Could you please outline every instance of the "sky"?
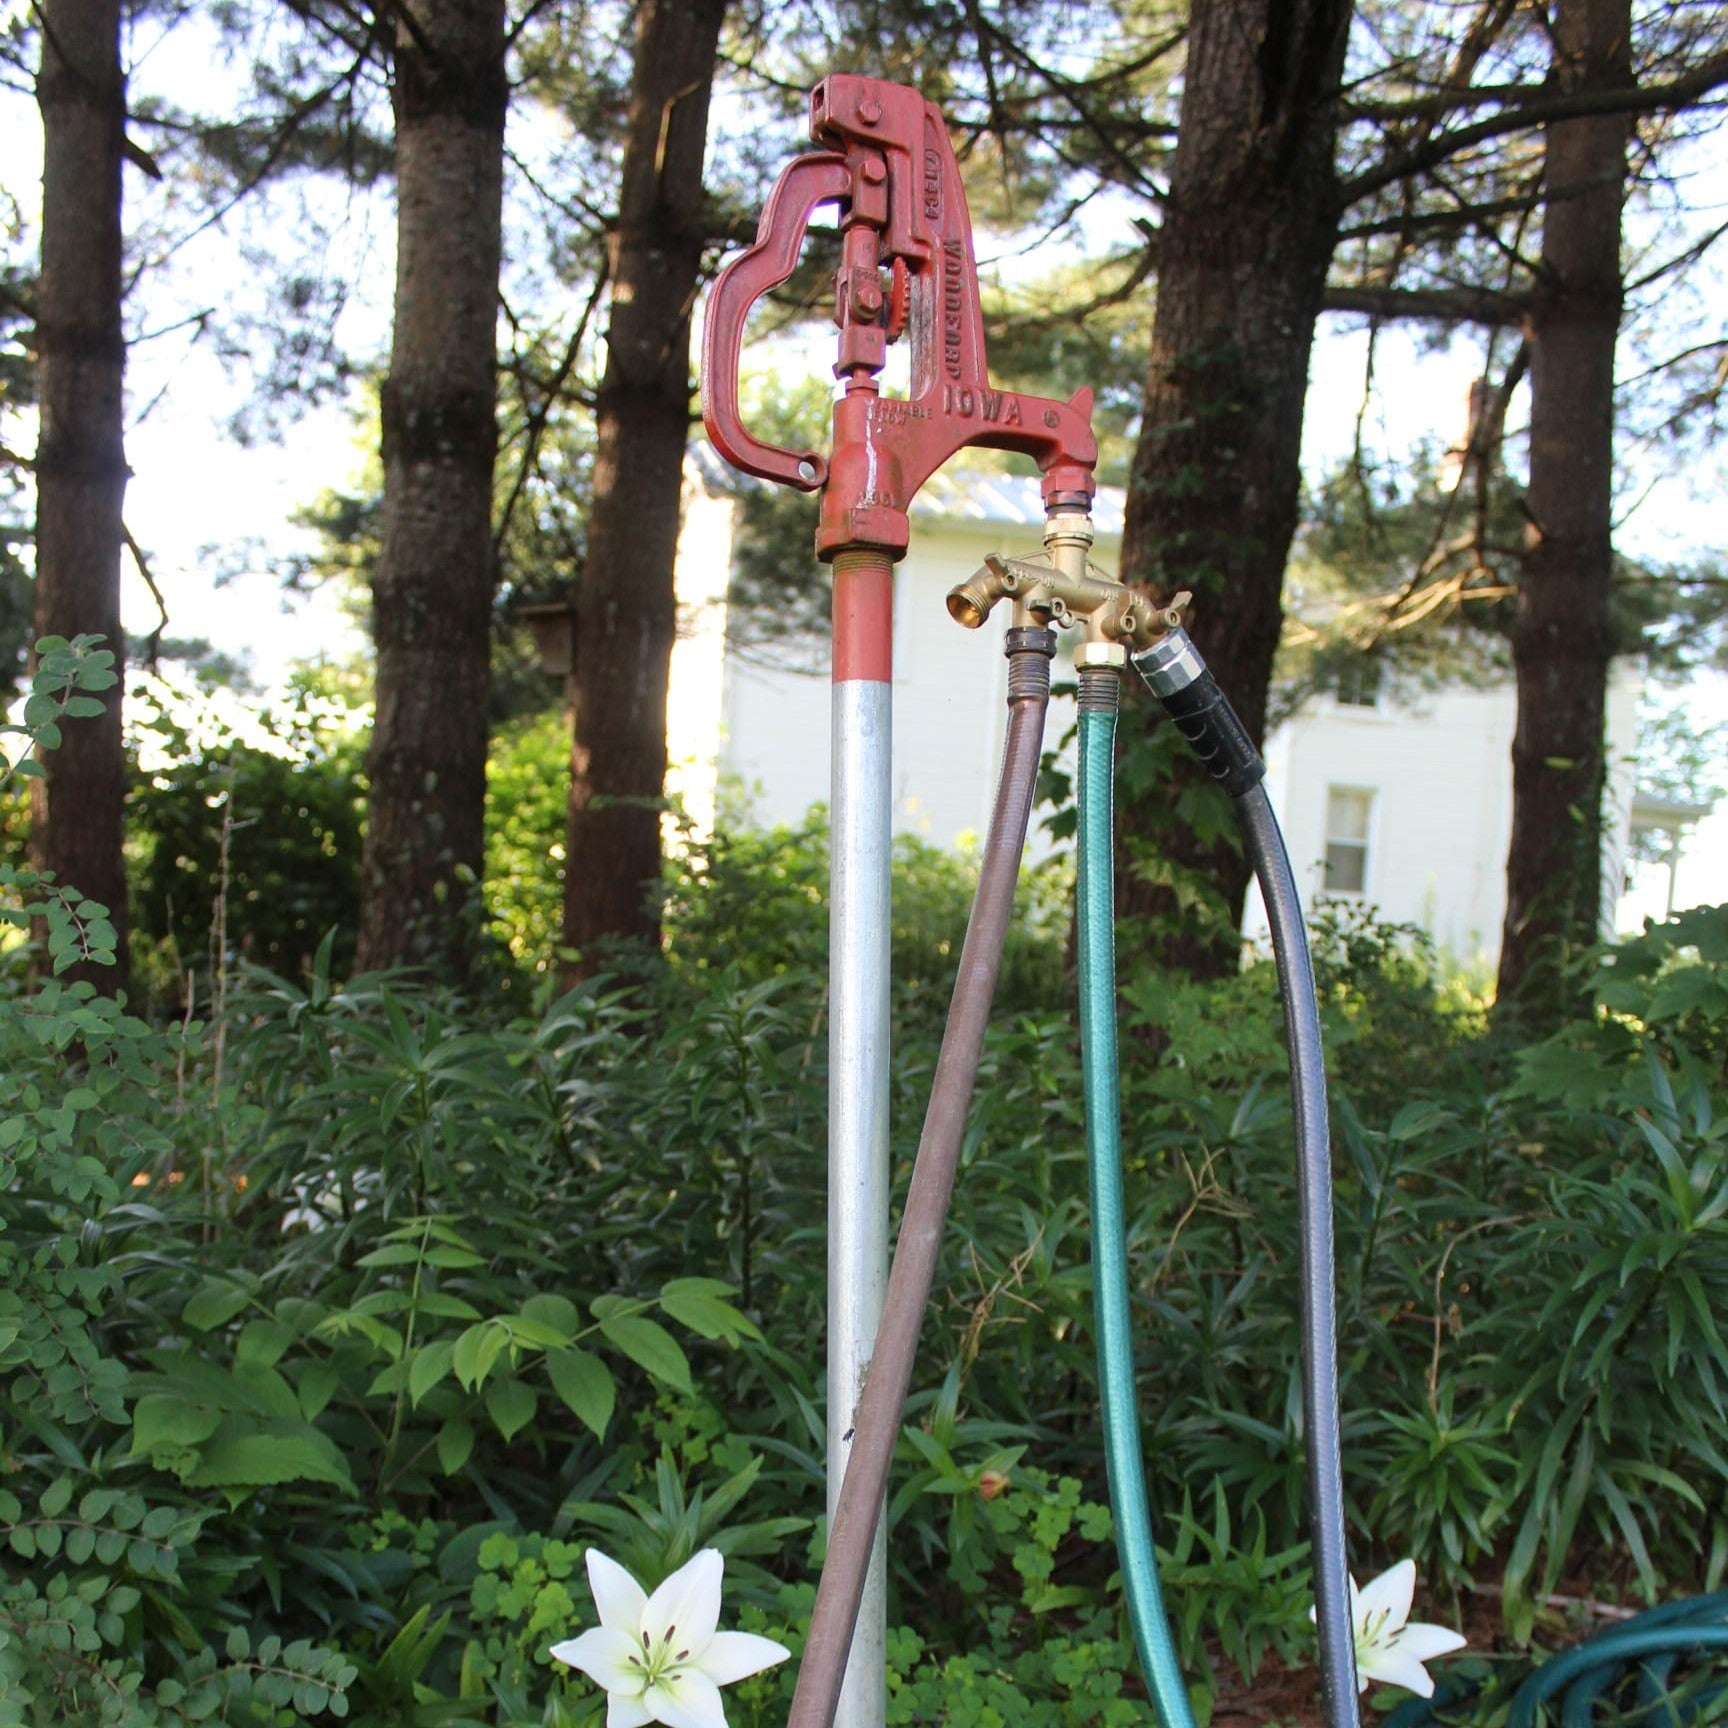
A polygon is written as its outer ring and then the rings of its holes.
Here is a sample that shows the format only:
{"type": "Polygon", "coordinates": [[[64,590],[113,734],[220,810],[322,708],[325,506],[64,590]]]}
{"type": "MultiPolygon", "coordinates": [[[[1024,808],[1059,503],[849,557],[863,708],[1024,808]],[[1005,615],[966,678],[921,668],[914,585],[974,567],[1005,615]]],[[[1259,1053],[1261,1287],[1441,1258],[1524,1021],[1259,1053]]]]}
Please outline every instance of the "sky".
{"type": "MultiPolygon", "coordinates": [[[[364,433],[352,403],[337,399],[306,408],[243,443],[232,425],[247,405],[249,378],[179,329],[136,344],[129,359],[128,526],[146,551],[169,608],[169,634],[206,637],[217,647],[247,655],[258,683],[273,686],[294,662],[326,655],[345,659],[363,645],[332,595],[286,598],[267,568],[270,557],[310,548],[310,536],[289,519],[327,488],[353,487],[365,460],[364,433]],[[218,570],[237,566],[248,572],[219,581],[218,570]]],[[[1469,382],[1481,368],[1478,350],[1468,339],[1433,347],[1396,333],[1382,337],[1370,425],[1375,443],[1393,452],[1460,429],[1469,382]]],[[[336,214],[338,257],[325,260],[329,271],[356,280],[338,332],[356,353],[383,351],[394,265],[388,198],[377,195],[336,214]]],[[[1724,476],[1718,464],[1658,478],[1618,533],[1623,548],[1656,556],[1723,551],[1717,496],[1724,476]]],[[[1314,358],[1303,455],[1311,473],[1323,470],[1351,447],[1362,401],[1365,341],[1342,325],[1324,331],[1314,358]]],[[[243,225],[233,224],[177,257],[150,291],[150,327],[171,326],[215,297],[243,299],[249,289],[243,225]]],[[[1728,899],[1728,805],[1689,838],[1676,877],[1676,905],[1728,899]]],[[[0,90],[0,154],[9,187],[23,194],[39,177],[40,130],[33,102],[16,91],[0,90]]],[[[153,81],[196,73],[201,50],[167,38],[146,47],[153,81]],[[176,53],[192,57],[178,73],[168,59],[176,53]]],[[[1728,680],[1701,679],[1684,697],[1700,724],[1728,724],[1728,680]]],[[[1624,909],[1631,920],[1664,910],[1668,872],[1654,867],[1643,872],[1624,909]]],[[[148,587],[128,565],[123,602],[128,629],[148,633],[158,618],[148,587]]],[[[128,169],[127,195],[146,207],[157,191],[128,169]]],[[[1,441],[30,443],[29,429],[14,428],[1,441]]],[[[293,219],[285,204],[272,219],[293,219]]]]}

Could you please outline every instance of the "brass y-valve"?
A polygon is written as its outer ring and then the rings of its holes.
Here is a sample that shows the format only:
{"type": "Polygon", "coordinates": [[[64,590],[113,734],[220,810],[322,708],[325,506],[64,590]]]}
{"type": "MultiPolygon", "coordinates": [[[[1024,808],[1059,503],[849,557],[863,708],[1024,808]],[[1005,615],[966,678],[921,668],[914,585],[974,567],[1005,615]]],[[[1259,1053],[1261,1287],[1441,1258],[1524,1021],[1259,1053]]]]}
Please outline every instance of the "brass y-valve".
{"type": "Polygon", "coordinates": [[[1046,554],[1033,560],[990,556],[971,578],[952,589],[947,597],[948,613],[966,628],[980,628],[999,599],[1013,600],[1016,624],[1080,625],[1086,634],[1076,656],[1078,665],[1124,665],[1129,652],[1148,648],[1180,625],[1182,610],[1192,596],[1183,591],[1168,607],[1158,607],[1137,591],[1096,571],[1087,557],[1093,538],[1090,517],[1076,513],[1051,516],[1045,529],[1046,554]]]}

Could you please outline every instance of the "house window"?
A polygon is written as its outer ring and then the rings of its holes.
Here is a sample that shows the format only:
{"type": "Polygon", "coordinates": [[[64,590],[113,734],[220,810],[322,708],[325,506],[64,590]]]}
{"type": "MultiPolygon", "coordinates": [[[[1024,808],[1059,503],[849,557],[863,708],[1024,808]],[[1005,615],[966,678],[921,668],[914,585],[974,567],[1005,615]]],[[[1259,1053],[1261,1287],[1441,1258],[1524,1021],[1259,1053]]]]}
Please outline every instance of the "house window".
{"type": "Polygon", "coordinates": [[[1340,706],[1372,709],[1378,707],[1381,679],[1381,667],[1376,659],[1363,657],[1346,664],[1340,671],[1336,686],[1336,700],[1340,706]]]}
{"type": "Polygon", "coordinates": [[[1374,794],[1369,790],[1344,787],[1329,787],[1327,795],[1323,891],[1330,894],[1362,894],[1366,885],[1370,822],[1374,794]]]}

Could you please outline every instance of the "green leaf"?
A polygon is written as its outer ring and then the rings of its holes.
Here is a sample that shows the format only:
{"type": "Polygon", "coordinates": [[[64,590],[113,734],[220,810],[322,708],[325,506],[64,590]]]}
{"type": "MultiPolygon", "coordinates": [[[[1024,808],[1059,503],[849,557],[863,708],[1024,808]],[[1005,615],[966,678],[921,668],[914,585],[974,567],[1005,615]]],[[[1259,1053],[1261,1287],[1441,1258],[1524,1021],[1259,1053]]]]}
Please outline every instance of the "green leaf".
{"type": "Polygon", "coordinates": [[[293,1329],[276,1320],[256,1319],[244,1324],[236,1343],[236,1362],[242,1366],[273,1367],[294,1341],[296,1335],[293,1329]]]}
{"type": "Polygon", "coordinates": [[[252,1298],[252,1291],[223,1278],[212,1276],[205,1278],[181,1311],[181,1321],[196,1330],[207,1331],[223,1324],[246,1307],[252,1298]]]}
{"type": "Polygon", "coordinates": [[[688,1362],[684,1352],[670,1333],[656,1322],[639,1315],[609,1313],[598,1319],[601,1332],[616,1348],[655,1378],[687,1394],[693,1390],[688,1362]]]}
{"type": "Polygon", "coordinates": [[[355,1487],[345,1462],[329,1438],[309,1427],[298,1433],[244,1432],[233,1422],[204,1451],[199,1463],[184,1479],[192,1487],[226,1486],[253,1488],[297,1480],[323,1481],[353,1492],[355,1487]]]}
{"type": "Polygon", "coordinates": [[[548,1352],[545,1359],[549,1377],[555,1391],[572,1412],[599,1438],[603,1439],[614,1411],[616,1391],[612,1374],[604,1362],[590,1351],[573,1348],[548,1352]]]}
{"type": "Polygon", "coordinates": [[[468,1320],[480,1319],[480,1310],[466,1300],[441,1292],[422,1291],[415,1300],[414,1307],[419,1315],[468,1320]]]}
{"type": "Polygon", "coordinates": [[[457,1340],[454,1347],[452,1366],[459,1382],[465,1389],[473,1390],[479,1387],[509,1340],[508,1328],[493,1320],[470,1326],[457,1340]]]}
{"type": "Polygon", "coordinates": [[[327,1362],[314,1362],[301,1372],[297,1385],[297,1404],[300,1415],[309,1422],[315,1419],[327,1406],[340,1384],[341,1376],[335,1366],[327,1362]]]}
{"type": "Polygon", "coordinates": [[[559,1348],[570,1342],[570,1334],[566,1330],[537,1321],[523,1314],[517,1314],[504,1320],[512,1342],[545,1349],[559,1348]]]}
{"type": "Polygon", "coordinates": [[[536,1294],[523,1303],[521,1311],[523,1316],[541,1325],[562,1333],[566,1341],[575,1334],[580,1324],[579,1312],[574,1303],[565,1297],[554,1293],[536,1294]]]}
{"type": "Polygon", "coordinates": [[[472,1425],[466,1418],[458,1416],[449,1419],[444,1423],[437,1438],[436,1447],[439,1462],[446,1475],[454,1475],[463,1467],[472,1451],[475,1437],[472,1425]]]}
{"type": "Polygon", "coordinates": [[[131,1455],[147,1454],[158,1448],[196,1446],[214,1434],[222,1419],[219,1410],[175,1394],[149,1394],[138,1400],[133,1411],[131,1455]]]}
{"type": "Polygon", "coordinates": [[[488,1388],[485,1398],[487,1410],[505,1440],[509,1441],[532,1420],[538,1405],[538,1399],[532,1388],[519,1379],[495,1380],[488,1388]]]}
{"type": "Polygon", "coordinates": [[[370,1268],[396,1266],[417,1263],[421,1258],[421,1252],[417,1244],[402,1242],[387,1244],[368,1253],[359,1259],[358,1265],[370,1268]]]}
{"type": "Polygon", "coordinates": [[[424,1255],[428,1264],[443,1269],[468,1269],[486,1264],[483,1256],[466,1249],[449,1246],[431,1246],[424,1255]]]}
{"type": "Polygon", "coordinates": [[[743,1337],[760,1339],[761,1333],[744,1314],[730,1303],[709,1292],[676,1287],[706,1281],[680,1280],[663,1287],[659,1305],[672,1318],[704,1338],[721,1340],[734,1345],[743,1337]]]}
{"type": "Polygon", "coordinates": [[[415,1354],[408,1373],[407,1386],[411,1403],[417,1406],[426,1393],[439,1383],[450,1371],[455,1348],[455,1340],[440,1339],[424,1347],[415,1354]]]}

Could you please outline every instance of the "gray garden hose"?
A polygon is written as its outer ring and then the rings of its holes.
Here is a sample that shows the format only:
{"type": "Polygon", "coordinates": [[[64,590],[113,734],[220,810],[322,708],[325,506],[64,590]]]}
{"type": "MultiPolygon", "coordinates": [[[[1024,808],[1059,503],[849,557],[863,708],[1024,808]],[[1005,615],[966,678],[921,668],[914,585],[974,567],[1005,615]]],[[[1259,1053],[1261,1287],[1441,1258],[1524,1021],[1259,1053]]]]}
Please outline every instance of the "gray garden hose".
{"type": "Polygon", "coordinates": [[[1323,1716],[1329,1728],[1358,1728],[1359,1711],[1342,1483],[1330,1147],[1318,1004],[1298,893],[1284,842],[1262,784],[1265,769],[1256,748],[1184,630],[1176,629],[1132,661],[1216,781],[1230,794],[1267,911],[1279,979],[1295,1101],[1302,1308],[1303,1402],[1323,1716]]]}

